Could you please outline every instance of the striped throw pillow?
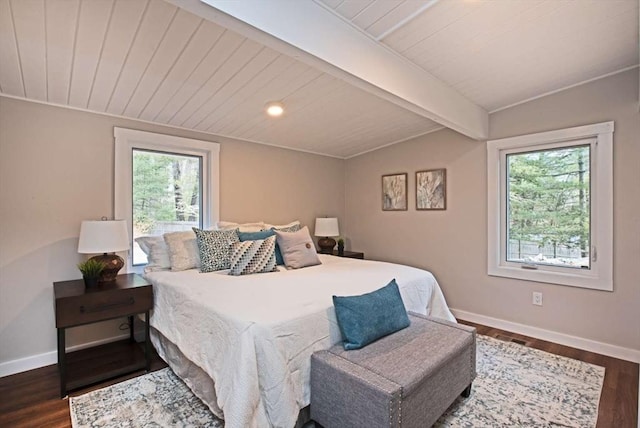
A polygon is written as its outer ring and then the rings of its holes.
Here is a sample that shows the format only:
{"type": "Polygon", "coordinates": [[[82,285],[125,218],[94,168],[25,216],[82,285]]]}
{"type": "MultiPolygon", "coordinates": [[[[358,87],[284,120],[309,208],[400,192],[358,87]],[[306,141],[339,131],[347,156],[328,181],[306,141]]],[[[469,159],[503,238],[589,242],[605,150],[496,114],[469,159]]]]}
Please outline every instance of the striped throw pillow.
{"type": "Polygon", "coordinates": [[[277,271],[275,252],[276,237],[272,236],[262,240],[258,240],[238,242],[232,244],[230,257],[231,265],[230,275],[242,275],[277,271]]]}

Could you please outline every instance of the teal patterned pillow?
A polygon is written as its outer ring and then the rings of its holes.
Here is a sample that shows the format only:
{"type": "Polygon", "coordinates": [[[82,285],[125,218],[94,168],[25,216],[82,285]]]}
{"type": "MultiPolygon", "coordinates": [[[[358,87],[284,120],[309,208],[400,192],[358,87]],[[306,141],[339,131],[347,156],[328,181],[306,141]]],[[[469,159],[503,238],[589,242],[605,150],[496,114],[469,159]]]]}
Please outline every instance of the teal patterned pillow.
{"type": "Polygon", "coordinates": [[[300,224],[298,223],[299,224],[294,224],[290,226],[282,227],[272,227],[271,230],[277,230],[283,232],[296,232],[300,230],[301,228],[300,224]]]}
{"type": "Polygon", "coordinates": [[[237,242],[231,245],[230,268],[229,275],[242,275],[277,271],[275,252],[276,236],[275,235],[262,240],[253,240],[237,242]]]}
{"type": "Polygon", "coordinates": [[[239,241],[237,233],[235,229],[227,230],[203,230],[194,227],[193,230],[195,232],[200,258],[200,268],[201,272],[211,272],[230,268],[230,253],[231,245],[239,241]]]}

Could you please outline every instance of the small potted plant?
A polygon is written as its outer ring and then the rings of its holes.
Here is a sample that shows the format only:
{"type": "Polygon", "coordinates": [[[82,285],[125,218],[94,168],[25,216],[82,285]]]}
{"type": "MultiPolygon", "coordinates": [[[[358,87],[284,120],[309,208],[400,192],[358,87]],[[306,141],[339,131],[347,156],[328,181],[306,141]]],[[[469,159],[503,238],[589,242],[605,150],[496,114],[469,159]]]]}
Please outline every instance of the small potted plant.
{"type": "Polygon", "coordinates": [[[338,244],[338,255],[342,256],[343,254],[344,256],[344,246],[345,242],[343,238],[339,238],[337,242],[338,244]]]}
{"type": "Polygon", "coordinates": [[[93,287],[97,286],[101,274],[105,267],[103,263],[97,260],[93,259],[89,259],[83,262],[82,262],[77,265],[78,269],[81,271],[86,287],[93,287]]]}

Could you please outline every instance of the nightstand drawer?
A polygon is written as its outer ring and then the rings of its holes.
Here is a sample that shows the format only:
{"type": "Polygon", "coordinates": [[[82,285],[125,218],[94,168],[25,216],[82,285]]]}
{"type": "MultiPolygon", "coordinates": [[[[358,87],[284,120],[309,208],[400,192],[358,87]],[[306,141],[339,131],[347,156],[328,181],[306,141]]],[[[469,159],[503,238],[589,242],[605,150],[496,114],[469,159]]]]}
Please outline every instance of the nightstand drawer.
{"type": "Polygon", "coordinates": [[[153,299],[152,286],[127,289],[117,289],[95,293],[87,293],[83,295],[56,299],[56,328],[62,328],[90,323],[148,311],[153,307],[153,299]]]}

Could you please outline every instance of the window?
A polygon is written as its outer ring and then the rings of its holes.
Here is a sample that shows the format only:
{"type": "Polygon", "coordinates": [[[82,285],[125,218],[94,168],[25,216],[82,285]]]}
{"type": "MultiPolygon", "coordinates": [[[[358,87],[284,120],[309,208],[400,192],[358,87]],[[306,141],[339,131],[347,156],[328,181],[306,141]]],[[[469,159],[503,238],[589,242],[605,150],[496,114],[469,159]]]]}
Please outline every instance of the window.
{"type": "Polygon", "coordinates": [[[186,155],[174,153],[144,150],[133,148],[132,153],[133,182],[132,187],[132,216],[133,248],[132,259],[133,266],[147,264],[147,258],[135,241],[137,237],[147,235],[161,235],[168,232],[189,230],[193,227],[202,227],[201,215],[202,185],[200,178],[202,174],[202,156],[186,155]]]}
{"type": "Polygon", "coordinates": [[[613,122],[488,141],[488,271],[489,275],[612,291],[613,204],[612,169],[613,122]]]}
{"type": "Polygon", "coordinates": [[[128,268],[130,272],[140,271],[142,266],[147,263],[146,256],[134,240],[139,236],[150,235],[161,235],[171,231],[189,230],[193,227],[208,227],[218,219],[218,195],[219,145],[215,143],[114,127],[115,145],[115,218],[126,219],[132,241],[128,258],[128,268]]]}

